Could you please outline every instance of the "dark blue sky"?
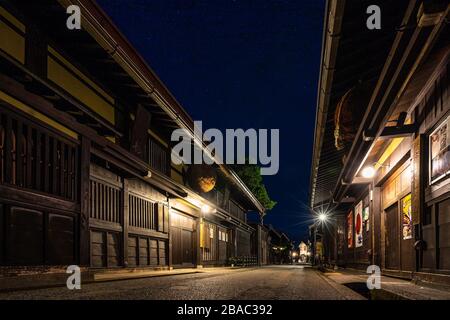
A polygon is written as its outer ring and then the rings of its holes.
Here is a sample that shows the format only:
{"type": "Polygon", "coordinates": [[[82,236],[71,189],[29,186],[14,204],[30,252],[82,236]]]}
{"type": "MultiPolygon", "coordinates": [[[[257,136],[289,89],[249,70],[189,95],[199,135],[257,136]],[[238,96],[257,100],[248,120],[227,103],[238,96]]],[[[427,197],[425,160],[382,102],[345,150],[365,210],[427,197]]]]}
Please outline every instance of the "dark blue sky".
{"type": "Polygon", "coordinates": [[[306,227],[309,179],[321,48],[324,6],[326,0],[118,0],[98,0],[100,4],[167,86],[177,99],[195,120],[203,120],[204,128],[280,128],[280,170],[277,175],[264,177],[270,196],[279,203],[267,216],[265,221],[281,229],[297,240],[305,234],[306,227]]]}

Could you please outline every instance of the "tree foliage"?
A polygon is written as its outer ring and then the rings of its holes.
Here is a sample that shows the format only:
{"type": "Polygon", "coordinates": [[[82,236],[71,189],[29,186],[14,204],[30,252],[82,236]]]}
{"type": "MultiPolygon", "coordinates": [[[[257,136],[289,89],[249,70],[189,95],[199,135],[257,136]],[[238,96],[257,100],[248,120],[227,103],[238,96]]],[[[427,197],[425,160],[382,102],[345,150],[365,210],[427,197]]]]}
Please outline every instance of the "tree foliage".
{"type": "Polygon", "coordinates": [[[264,207],[268,211],[272,209],[278,202],[272,200],[269,195],[263,181],[263,178],[260,173],[260,166],[253,164],[245,164],[243,165],[234,165],[232,168],[247,186],[250,190],[264,207]]]}

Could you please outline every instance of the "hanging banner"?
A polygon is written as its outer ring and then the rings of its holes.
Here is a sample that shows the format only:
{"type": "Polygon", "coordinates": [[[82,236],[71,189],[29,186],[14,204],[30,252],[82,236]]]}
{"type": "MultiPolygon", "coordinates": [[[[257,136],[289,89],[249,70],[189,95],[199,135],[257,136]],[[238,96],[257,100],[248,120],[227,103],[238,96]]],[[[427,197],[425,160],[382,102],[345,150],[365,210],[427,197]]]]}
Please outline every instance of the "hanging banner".
{"type": "Polygon", "coordinates": [[[350,211],[347,216],[347,240],[348,248],[352,248],[353,246],[353,213],[354,212],[350,211]]]}
{"type": "Polygon", "coordinates": [[[355,209],[355,247],[361,247],[363,244],[363,237],[362,233],[363,225],[363,217],[362,215],[363,205],[361,200],[356,206],[355,209]]]}

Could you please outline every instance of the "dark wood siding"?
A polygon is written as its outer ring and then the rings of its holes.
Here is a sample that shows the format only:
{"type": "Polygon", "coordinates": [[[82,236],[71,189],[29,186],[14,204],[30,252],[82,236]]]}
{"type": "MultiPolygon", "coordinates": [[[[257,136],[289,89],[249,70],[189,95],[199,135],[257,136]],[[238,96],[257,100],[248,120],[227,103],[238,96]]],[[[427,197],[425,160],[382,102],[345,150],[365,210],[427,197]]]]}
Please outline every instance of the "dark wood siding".
{"type": "Polygon", "coordinates": [[[122,252],[122,230],[120,215],[121,217],[121,197],[123,190],[123,179],[118,175],[110,171],[96,165],[91,165],[90,170],[90,211],[91,241],[91,265],[94,267],[116,267],[122,264],[123,257],[122,252]]]}
{"type": "Polygon", "coordinates": [[[159,172],[164,174],[168,176],[170,175],[170,153],[168,149],[160,143],[153,137],[149,137],[147,147],[146,159],[152,168],[159,172]]]}
{"type": "Polygon", "coordinates": [[[0,243],[3,247],[0,251],[0,265],[62,265],[73,264],[75,261],[75,217],[71,215],[61,214],[54,210],[34,209],[30,207],[5,204],[0,204],[0,243]]]}
{"type": "Polygon", "coordinates": [[[235,201],[230,200],[229,203],[229,211],[231,214],[232,215],[242,221],[246,221],[246,217],[245,212],[241,207],[234,202],[235,201]]]}
{"type": "Polygon", "coordinates": [[[215,262],[218,258],[218,233],[217,226],[204,220],[202,228],[203,236],[202,234],[203,242],[203,247],[201,248],[202,252],[202,260],[205,262],[215,262]]]}
{"type": "Polygon", "coordinates": [[[386,236],[385,240],[386,246],[385,250],[386,258],[386,268],[398,270],[400,266],[399,265],[399,258],[400,260],[399,251],[399,236],[400,228],[398,224],[399,216],[398,207],[397,203],[390,207],[385,210],[386,219],[385,220],[386,236]]]}
{"type": "Polygon", "coordinates": [[[115,232],[111,232],[100,230],[91,230],[91,267],[116,267],[121,265],[121,244],[120,237],[119,233],[115,232]]]}
{"type": "Polygon", "coordinates": [[[135,266],[150,266],[154,267],[159,266],[164,266],[168,265],[166,249],[167,240],[160,240],[153,238],[138,236],[130,236],[128,240],[128,266],[132,267],[135,266]]]}
{"type": "Polygon", "coordinates": [[[237,255],[240,256],[250,256],[250,233],[245,231],[237,230],[237,235],[236,233],[237,239],[236,238],[237,243],[237,255]]]}
{"type": "MultiPolygon", "coordinates": [[[[428,272],[437,271],[446,273],[450,272],[450,199],[450,179],[446,178],[436,183],[430,185],[428,174],[429,146],[427,146],[424,156],[426,160],[426,166],[423,177],[425,187],[425,209],[421,217],[421,237],[426,246],[422,252],[419,266],[422,271],[428,272]]],[[[428,137],[431,133],[441,122],[447,118],[450,108],[450,97],[449,93],[450,81],[450,67],[447,57],[447,62],[440,71],[436,78],[427,89],[421,100],[416,107],[420,124],[420,133],[428,137]]]]}
{"type": "Polygon", "coordinates": [[[438,250],[439,258],[438,265],[440,270],[446,270],[450,271],[450,199],[447,199],[439,204],[438,207],[437,220],[438,234],[439,252],[438,250]]]}
{"type": "Polygon", "coordinates": [[[78,190],[79,142],[52,129],[46,128],[44,123],[2,102],[0,109],[0,242],[2,248],[0,252],[0,265],[64,265],[76,263],[76,232],[78,190]]]}
{"type": "Polygon", "coordinates": [[[115,223],[120,223],[120,197],[121,189],[117,186],[97,179],[91,176],[90,187],[90,195],[91,203],[90,218],[115,223]]]}
{"type": "Polygon", "coordinates": [[[128,200],[128,230],[129,234],[127,237],[128,266],[144,266],[159,267],[168,265],[168,258],[166,252],[168,240],[168,231],[169,215],[168,204],[164,202],[165,198],[151,187],[136,180],[127,180],[128,189],[125,195],[128,200]]]}
{"type": "Polygon", "coordinates": [[[157,204],[146,199],[132,194],[129,194],[129,222],[130,226],[139,228],[156,230],[155,215],[155,207],[157,210],[157,204]]]}
{"type": "Polygon", "coordinates": [[[8,217],[8,230],[7,234],[8,250],[8,254],[7,254],[10,264],[19,265],[36,265],[43,264],[44,258],[44,212],[40,211],[17,207],[11,207],[8,217]]]}
{"type": "Polygon", "coordinates": [[[75,254],[74,250],[75,246],[74,240],[75,238],[75,226],[74,219],[75,218],[58,214],[50,213],[48,216],[48,231],[47,248],[48,248],[46,256],[47,262],[52,264],[63,265],[69,264],[73,262],[75,254]]]}
{"type": "Polygon", "coordinates": [[[107,251],[108,263],[108,267],[114,267],[118,266],[121,262],[121,248],[120,237],[118,233],[114,233],[108,232],[107,235],[107,251]]]}
{"type": "Polygon", "coordinates": [[[94,267],[105,267],[107,258],[106,253],[106,235],[104,232],[96,231],[92,231],[91,234],[91,266],[94,267]]]}

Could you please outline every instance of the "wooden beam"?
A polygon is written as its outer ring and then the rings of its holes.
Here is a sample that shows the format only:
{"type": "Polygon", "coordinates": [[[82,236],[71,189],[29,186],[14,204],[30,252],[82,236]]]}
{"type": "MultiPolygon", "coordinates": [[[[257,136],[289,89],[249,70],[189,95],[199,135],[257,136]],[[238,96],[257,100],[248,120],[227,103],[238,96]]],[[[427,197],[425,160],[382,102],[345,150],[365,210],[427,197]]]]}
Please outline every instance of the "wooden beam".
{"type": "Polygon", "coordinates": [[[402,137],[406,137],[410,136],[414,133],[415,133],[417,129],[417,125],[413,124],[408,125],[399,126],[391,127],[385,127],[380,135],[380,139],[388,139],[402,137]]]}
{"type": "Polygon", "coordinates": [[[67,110],[69,111],[65,111],[69,114],[75,116],[83,116],[84,114],[83,112],[76,110],[67,110]]]}
{"type": "Polygon", "coordinates": [[[128,236],[129,230],[129,193],[128,180],[124,179],[122,194],[120,213],[121,217],[123,234],[122,235],[122,250],[123,264],[126,268],[128,265],[128,240],[129,234],[128,236]]]}
{"type": "MultiPolygon", "coordinates": [[[[106,120],[99,116],[93,113],[90,108],[79,102],[68,94],[64,92],[55,85],[52,84],[33,74],[28,70],[8,56],[0,51],[0,58],[7,60],[10,65],[12,65],[23,74],[25,78],[31,78],[30,82],[36,83],[36,84],[47,91],[42,93],[43,94],[47,95],[51,93],[58,95],[68,103],[74,107],[84,112],[95,121],[99,123],[117,136],[122,137],[122,134],[115,129],[113,125],[106,120]]],[[[4,87],[10,87],[14,84],[15,88],[19,87],[17,81],[10,78],[4,75],[0,74],[0,87],[4,91],[10,93],[10,91],[5,91],[4,87]]],[[[29,92],[28,87],[21,86],[27,94],[34,93],[36,92],[29,92]]]]}
{"type": "MultiPolygon", "coordinates": [[[[410,136],[417,131],[417,125],[415,124],[407,124],[409,125],[395,126],[391,126],[385,127],[379,136],[380,139],[389,139],[401,137],[408,137],[410,136]]],[[[370,130],[364,130],[363,135],[364,140],[367,141],[371,141],[375,139],[376,135],[376,133],[370,130]]]]}
{"type": "Polygon", "coordinates": [[[79,262],[81,266],[90,266],[90,244],[89,223],[90,201],[90,169],[91,147],[91,142],[87,137],[82,137],[81,146],[80,168],[79,173],[80,171],[80,189],[79,193],[80,197],[80,206],[79,229],[79,262]]]}
{"type": "Polygon", "coordinates": [[[138,105],[136,112],[136,116],[134,122],[131,135],[130,151],[142,159],[146,158],[145,157],[145,152],[148,141],[148,130],[150,127],[151,115],[142,105],[138,105]]]}

